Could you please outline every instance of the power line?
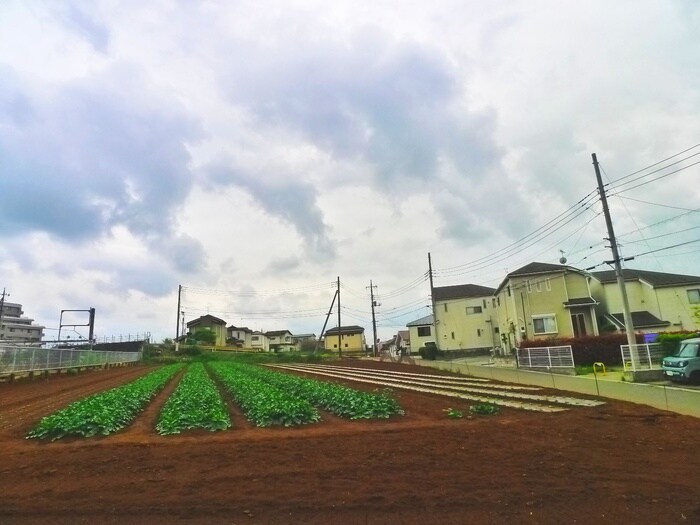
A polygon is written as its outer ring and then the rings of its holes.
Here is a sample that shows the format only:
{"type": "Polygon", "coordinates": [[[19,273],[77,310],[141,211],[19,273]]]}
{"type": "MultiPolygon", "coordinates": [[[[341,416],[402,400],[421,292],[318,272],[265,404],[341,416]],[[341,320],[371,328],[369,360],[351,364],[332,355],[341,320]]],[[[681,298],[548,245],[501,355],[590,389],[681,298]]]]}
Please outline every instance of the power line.
{"type": "MultiPolygon", "coordinates": [[[[609,184],[614,184],[620,181],[640,173],[678,156],[700,146],[700,143],[699,143],[684,150],[664,159],[636,171],[621,177],[610,182],[609,184]]],[[[687,158],[669,165],[665,167],[667,167],[687,159],[687,158]]],[[[660,169],[665,169],[664,167],[660,169]]]]}
{"type": "Polygon", "coordinates": [[[698,211],[692,209],[675,206],[657,203],[647,201],[619,195],[615,195],[620,199],[633,201],[646,204],[662,207],[687,211],[698,211]]]}
{"type": "MultiPolygon", "coordinates": [[[[654,178],[640,183],[630,187],[626,188],[620,190],[615,193],[611,194],[611,196],[615,196],[628,191],[641,187],[669,176],[677,173],[694,166],[700,164],[700,161],[698,161],[673,171],[654,178]]],[[[618,186],[614,187],[610,189],[616,190],[625,185],[636,181],[647,176],[645,175],[637,179],[633,179],[618,186]]]]}

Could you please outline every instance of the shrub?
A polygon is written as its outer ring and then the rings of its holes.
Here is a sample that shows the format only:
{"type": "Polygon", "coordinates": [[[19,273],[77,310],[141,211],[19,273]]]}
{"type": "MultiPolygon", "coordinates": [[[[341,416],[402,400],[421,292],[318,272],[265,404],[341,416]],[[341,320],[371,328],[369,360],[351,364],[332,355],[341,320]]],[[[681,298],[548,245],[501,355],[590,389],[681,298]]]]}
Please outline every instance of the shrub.
{"type": "Polygon", "coordinates": [[[419,354],[421,358],[428,360],[434,360],[438,357],[440,352],[437,348],[436,344],[432,342],[427,342],[424,347],[419,348],[419,354]]]}
{"type": "Polygon", "coordinates": [[[659,334],[657,342],[661,344],[665,356],[675,355],[679,349],[680,343],[683,340],[691,338],[698,337],[698,332],[680,331],[678,332],[668,332],[659,334]]]}

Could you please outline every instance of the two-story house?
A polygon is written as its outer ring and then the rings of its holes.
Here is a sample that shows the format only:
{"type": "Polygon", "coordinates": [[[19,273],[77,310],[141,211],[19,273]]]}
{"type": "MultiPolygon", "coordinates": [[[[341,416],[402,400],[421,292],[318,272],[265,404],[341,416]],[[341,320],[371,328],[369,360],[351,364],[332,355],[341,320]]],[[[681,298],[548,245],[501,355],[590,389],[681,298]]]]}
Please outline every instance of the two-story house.
{"type": "Polygon", "coordinates": [[[356,325],[336,327],[326,330],[324,336],[324,348],[328,351],[338,351],[338,343],[340,338],[341,347],[339,348],[343,351],[366,351],[366,342],[364,332],[364,328],[356,325]]]}
{"type": "Polygon", "coordinates": [[[260,352],[269,352],[270,350],[269,340],[267,336],[264,332],[260,331],[255,331],[251,333],[250,340],[251,341],[250,348],[260,352]]]}
{"type": "MultiPolygon", "coordinates": [[[[622,269],[633,323],[635,331],[648,333],[661,331],[700,330],[700,277],[642,270],[622,269]]],[[[614,326],[617,330],[624,330],[622,300],[614,270],[592,272],[593,279],[592,284],[593,297],[600,303],[600,314],[604,323],[614,326]]]]}
{"type": "Polygon", "coordinates": [[[547,263],[533,262],[509,273],[494,292],[502,347],[507,350],[518,346],[521,341],[529,339],[545,339],[555,337],[577,337],[587,335],[598,335],[599,331],[595,308],[598,303],[592,296],[591,287],[591,275],[574,267],[547,263]]]}
{"type": "Polygon", "coordinates": [[[293,334],[288,330],[279,330],[277,331],[269,331],[264,334],[268,337],[270,351],[277,352],[285,352],[292,351],[297,349],[295,344],[293,341],[293,334]]]}
{"type": "Polygon", "coordinates": [[[472,349],[490,349],[499,343],[494,330],[496,323],[496,317],[492,299],[495,290],[489,287],[472,284],[438,287],[433,287],[433,301],[435,305],[434,341],[439,350],[472,349]]]}
{"type": "Polygon", "coordinates": [[[226,343],[227,335],[226,322],[219,318],[208,314],[187,322],[187,331],[188,335],[192,335],[199,329],[205,329],[210,330],[216,334],[215,346],[224,346],[226,343]]]}
{"type": "Polygon", "coordinates": [[[251,338],[253,331],[247,327],[236,327],[232,325],[227,327],[227,345],[242,348],[251,348],[251,338]]]}

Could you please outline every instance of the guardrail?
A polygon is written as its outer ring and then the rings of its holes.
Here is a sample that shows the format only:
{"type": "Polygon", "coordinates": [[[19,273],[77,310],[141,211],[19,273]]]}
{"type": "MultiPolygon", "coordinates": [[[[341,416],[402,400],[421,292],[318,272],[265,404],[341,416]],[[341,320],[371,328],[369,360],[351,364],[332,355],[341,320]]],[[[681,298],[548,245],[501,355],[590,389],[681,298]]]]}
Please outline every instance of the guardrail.
{"type": "Polygon", "coordinates": [[[118,364],[141,361],[142,352],[126,352],[85,350],[13,346],[0,346],[0,375],[5,375],[18,373],[99,366],[110,364],[118,364]]]}

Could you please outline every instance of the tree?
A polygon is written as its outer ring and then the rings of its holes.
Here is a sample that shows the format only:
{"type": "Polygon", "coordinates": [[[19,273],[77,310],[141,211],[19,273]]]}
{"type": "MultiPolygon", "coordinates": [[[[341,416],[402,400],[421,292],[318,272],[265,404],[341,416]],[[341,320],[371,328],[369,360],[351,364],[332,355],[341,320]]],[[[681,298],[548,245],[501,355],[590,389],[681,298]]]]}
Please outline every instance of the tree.
{"type": "Polygon", "coordinates": [[[187,344],[205,344],[214,345],[216,342],[216,333],[208,328],[197,328],[195,332],[187,337],[187,344]]]}

